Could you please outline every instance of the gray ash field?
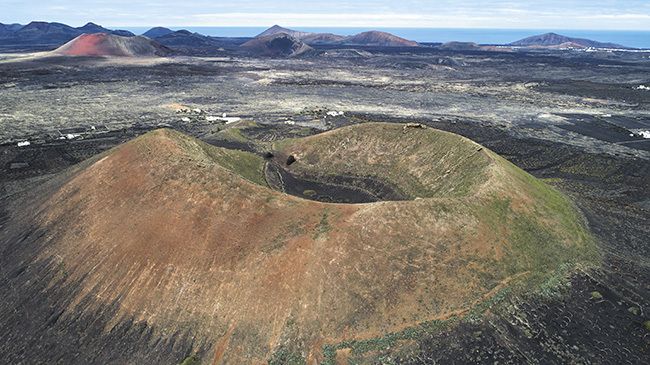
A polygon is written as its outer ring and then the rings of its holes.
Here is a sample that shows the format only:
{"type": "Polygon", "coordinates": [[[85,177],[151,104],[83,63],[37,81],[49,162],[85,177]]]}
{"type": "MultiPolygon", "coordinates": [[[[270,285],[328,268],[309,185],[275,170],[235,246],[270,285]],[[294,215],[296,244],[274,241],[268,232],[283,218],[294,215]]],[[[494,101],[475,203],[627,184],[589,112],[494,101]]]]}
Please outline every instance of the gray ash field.
{"type": "MultiPolygon", "coordinates": [[[[354,124],[373,122],[416,123],[469,137],[568,195],[585,217],[603,256],[601,266],[572,270],[563,284],[547,292],[512,295],[475,313],[418,330],[370,340],[351,341],[324,347],[324,353],[362,363],[444,364],[448,363],[551,364],[574,363],[615,364],[642,364],[650,361],[650,140],[641,134],[650,130],[650,90],[639,86],[650,86],[650,53],[616,52],[580,52],[541,50],[526,52],[449,51],[426,48],[413,49],[316,47],[316,52],[292,59],[252,58],[227,53],[222,57],[179,57],[142,59],[26,56],[19,54],[0,54],[0,231],[6,225],[9,202],[16,196],[76,164],[152,130],[167,126],[217,146],[250,152],[272,161],[269,174],[280,175],[282,182],[268,182],[279,190],[313,200],[356,203],[384,200],[403,200],[396,188],[377,181],[336,178],[324,182],[316,177],[291,175],[285,157],[272,155],[274,141],[310,136],[354,124]],[[358,195],[349,186],[359,186],[358,195]]],[[[6,363],[179,363],[194,356],[210,360],[199,340],[185,333],[154,334],[155,330],[134,319],[125,320],[106,333],[105,328],[116,308],[108,306],[105,312],[60,319],[57,307],[76,290],[69,286],[58,291],[44,284],[33,285],[28,272],[46,272],[45,268],[8,265],[0,257],[0,359],[6,363]]],[[[0,242],[1,252],[21,242],[0,242]]]]}

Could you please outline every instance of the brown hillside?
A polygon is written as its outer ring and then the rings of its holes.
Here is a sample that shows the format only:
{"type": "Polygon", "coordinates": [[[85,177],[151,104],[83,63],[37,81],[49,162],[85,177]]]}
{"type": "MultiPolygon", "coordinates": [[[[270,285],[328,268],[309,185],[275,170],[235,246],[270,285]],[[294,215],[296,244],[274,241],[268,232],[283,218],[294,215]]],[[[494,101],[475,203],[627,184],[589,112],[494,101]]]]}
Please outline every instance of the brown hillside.
{"type": "Polygon", "coordinates": [[[280,152],[297,156],[294,169],[373,176],[389,169],[386,179],[403,189],[414,200],[365,204],[327,204],[289,196],[262,186],[262,159],[247,153],[216,148],[169,130],[157,130],[112,150],[32,193],[40,197],[21,201],[20,211],[31,213],[13,215],[0,239],[27,227],[37,226],[46,232],[39,258],[60,260],[61,280],[50,285],[77,285],[80,289],[62,305],[69,316],[82,305],[89,313],[109,303],[117,303],[114,324],[128,317],[165,333],[191,333],[197,344],[206,344],[212,350],[201,359],[206,363],[261,363],[284,351],[314,362],[324,360],[323,346],[347,340],[378,337],[428,321],[462,314],[513,281],[543,277],[563,263],[583,260],[582,250],[588,251],[589,240],[575,211],[562,196],[475,143],[455,135],[428,129],[405,130],[399,125],[373,124],[347,128],[304,139],[287,141],[278,146],[280,152]],[[37,195],[53,188],[52,195],[37,195]]]}

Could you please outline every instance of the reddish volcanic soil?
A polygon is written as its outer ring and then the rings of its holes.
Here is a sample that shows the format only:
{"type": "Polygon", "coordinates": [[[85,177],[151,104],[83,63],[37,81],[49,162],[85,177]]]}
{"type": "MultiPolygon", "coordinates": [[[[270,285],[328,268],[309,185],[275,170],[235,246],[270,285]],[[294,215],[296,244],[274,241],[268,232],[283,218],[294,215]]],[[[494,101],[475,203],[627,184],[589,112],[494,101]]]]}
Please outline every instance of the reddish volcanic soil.
{"type": "Polygon", "coordinates": [[[109,50],[106,43],[107,35],[105,34],[92,34],[90,35],[83,35],[76,39],[70,46],[70,47],[61,52],[67,55],[73,55],[77,56],[84,55],[100,56],[108,54],[109,50]]]}
{"type": "Polygon", "coordinates": [[[124,37],[102,33],[84,34],[76,38],[54,51],[55,53],[68,56],[86,56],[99,57],[106,56],[129,57],[140,57],[163,56],[170,54],[169,49],[145,37],[124,37]]]}

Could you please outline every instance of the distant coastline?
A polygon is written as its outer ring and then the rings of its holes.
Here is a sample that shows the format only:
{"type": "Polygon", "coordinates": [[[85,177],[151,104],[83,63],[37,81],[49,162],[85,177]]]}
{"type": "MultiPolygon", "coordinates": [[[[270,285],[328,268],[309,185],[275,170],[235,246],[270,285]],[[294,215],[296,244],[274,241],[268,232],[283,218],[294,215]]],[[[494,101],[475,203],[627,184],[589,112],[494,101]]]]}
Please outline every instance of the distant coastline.
{"type": "MultiPolygon", "coordinates": [[[[650,31],[589,30],[533,29],[505,29],[453,28],[372,28],[374,29],[391,33],[401,37],[419,42],[447,42],[451,41],[474,42],[482,44],[506,44],[530,36],[550,32],[554,32],[573,37],[581,38],[594,39],[604,42],[618,43],[629,47],[650,49],[650,31]]],[[[211,36],[234,37],[252,37],[264,31],[267,27],[205,27],[183,26],[173,26],[169,29],[178,30],[183,29],[211,36]]],[[[366,31],[370,28],[348,27],[290,27],[295,30],[322,33],[332,33],[344,35],[350,35],[366,31]]],[[[120,27],[116,26],[112,28],[127,29],[139,35],[145,32],[152,27],[120,27]]]]}

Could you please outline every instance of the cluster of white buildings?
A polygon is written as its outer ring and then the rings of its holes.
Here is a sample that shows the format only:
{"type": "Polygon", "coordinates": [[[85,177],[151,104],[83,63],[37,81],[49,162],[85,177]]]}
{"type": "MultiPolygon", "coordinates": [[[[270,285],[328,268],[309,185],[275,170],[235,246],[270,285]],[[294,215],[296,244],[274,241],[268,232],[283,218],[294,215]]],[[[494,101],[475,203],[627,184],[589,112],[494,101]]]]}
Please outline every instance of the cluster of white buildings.
{"type": "MultiPolygon", "coordinates": [[[[215,122],[224,122],[225,124],[229,124],[237,122],[242,119],[239,117],[229,117],[226,112],[219,116],[215,116],[207,115],[207,112],[201,109],[197,108],[193,109],[187,108],[182,108],[177,110],[178,113],[191,114],[198,115],[200,120],[201,117],[206,121],[214,123],[215,122]]],[[[192,118],[186,116],[181,118],[181,121],[188,123],[192,121],[192,118]]]]}

